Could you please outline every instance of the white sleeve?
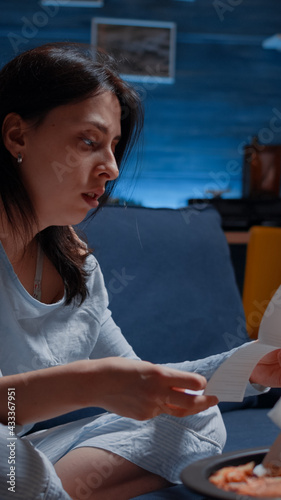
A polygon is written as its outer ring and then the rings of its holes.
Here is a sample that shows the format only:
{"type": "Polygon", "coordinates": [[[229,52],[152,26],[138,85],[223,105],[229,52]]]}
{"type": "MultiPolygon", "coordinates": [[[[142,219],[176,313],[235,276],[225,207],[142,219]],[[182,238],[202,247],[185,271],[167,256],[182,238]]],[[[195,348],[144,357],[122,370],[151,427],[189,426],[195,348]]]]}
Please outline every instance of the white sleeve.
{"type": "Polygon", "coordinates": [[[114,356],[123,357],[134,359],[139,359],[131,346],[126,340],[123,335],[120,329],[116,324],[111,316],[111,312],[107,309],[104,314],[101,324],[101,327],[98,339],[92,352],[90,355],[90,359],[97,359],[114,356]]]}

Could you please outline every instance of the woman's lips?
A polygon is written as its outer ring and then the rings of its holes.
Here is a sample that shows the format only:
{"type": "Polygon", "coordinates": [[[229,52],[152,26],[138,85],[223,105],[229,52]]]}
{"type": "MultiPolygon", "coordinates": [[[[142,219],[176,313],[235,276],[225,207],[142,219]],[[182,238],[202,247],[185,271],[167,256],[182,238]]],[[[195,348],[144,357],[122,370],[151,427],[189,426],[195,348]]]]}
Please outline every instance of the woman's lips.
{"type": "Polygon", "coordinates": [[[84,193],[83,192],[82,197],[87,204],[92,208],[94,208],[98,207],[99,203],[98,199],[96,194],[90,194],[84,193]]]}

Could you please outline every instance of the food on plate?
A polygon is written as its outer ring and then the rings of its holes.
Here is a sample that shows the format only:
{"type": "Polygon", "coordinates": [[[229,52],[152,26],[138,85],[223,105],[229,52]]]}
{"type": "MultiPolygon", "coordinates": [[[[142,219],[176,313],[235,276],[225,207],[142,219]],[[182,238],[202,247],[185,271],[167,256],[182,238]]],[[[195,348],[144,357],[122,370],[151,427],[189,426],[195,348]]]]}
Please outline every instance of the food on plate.
{"type": "Polygon", "coordinates": [[[266,469],[261,466],[256,466],[255,462],[252,461],[245,464],[236,466],[227,466],[220,469],[213,473],[209,478],[210,482],[217,487],[226,490],[224,491],[234,492],[243,495],[247,495],[255,497],[264,497],[281,498],[281,466],[273,464],[268,465],[266,469]]]}

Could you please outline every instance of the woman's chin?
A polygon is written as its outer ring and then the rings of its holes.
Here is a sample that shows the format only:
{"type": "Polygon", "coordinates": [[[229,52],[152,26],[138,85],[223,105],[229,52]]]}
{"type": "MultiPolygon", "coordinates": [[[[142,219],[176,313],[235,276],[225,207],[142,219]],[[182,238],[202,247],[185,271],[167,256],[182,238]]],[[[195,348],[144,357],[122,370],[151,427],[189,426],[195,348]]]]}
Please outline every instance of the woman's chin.
{"type": "Polygon", "coordinates": [[[44,223],[39,223],[39,225],[40,231],[47,227],[54,226],[72,226],[77,225],[83,221],[91,210],[91,209],[87,210],[83,209],[85,210],[82,210],[78,213],[71,215],[69,214],[65,217],[57,217],[52,220],[49,219],[49,220],[44,223]]]}

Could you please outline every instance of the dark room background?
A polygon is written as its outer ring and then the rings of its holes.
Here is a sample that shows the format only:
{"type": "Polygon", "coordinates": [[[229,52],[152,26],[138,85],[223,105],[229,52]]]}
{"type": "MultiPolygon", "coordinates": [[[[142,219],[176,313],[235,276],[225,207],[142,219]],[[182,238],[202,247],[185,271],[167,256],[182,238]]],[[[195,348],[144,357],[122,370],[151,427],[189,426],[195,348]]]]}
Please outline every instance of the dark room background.
{"type": "Polygon", "coordinates": [[[54,8],[47,9],[37,0],[0,0],[0,66],[13,57],[15,53],[49,41],[74,41],[89,44],[91,40],[91,21],[93,17],[169,22],[176,24],[175,62],[175,77],[173,83],[142,81],[133,83],[141,94],[145,110],[145,122],[143,152],[140,157],[137,176],[134,176],[134,160],[130,163],[115,196],[120,199],[150,207],[184,207],[190,198],[205,198],[222,191],[225,198],[238,198],[242,196],[242,187],[244,146],[251,143],[254,136],[263,144],[281,144],[281,52],[275,48],[266,48],[268,39],[281,32],[281,0],[104,0],[102,7],[72,7],[54,0],[54,8]]]}

